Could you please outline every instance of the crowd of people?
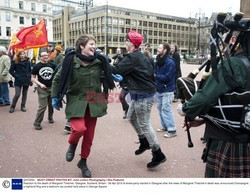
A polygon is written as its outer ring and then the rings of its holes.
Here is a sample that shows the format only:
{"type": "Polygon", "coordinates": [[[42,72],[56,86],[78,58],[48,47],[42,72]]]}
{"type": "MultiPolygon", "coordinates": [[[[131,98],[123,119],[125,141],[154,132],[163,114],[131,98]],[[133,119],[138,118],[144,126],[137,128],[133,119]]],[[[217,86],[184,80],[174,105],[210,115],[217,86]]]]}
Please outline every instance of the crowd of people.
{"type": "MultiPolygon", "coordinates": [[[[126,53],[122,53],[121,48],[117,48],[116,55],[111,59],[100,52],[96,52],[96,39],[92,35],[86,34],[79,37],[74,48],[67,49],[64,57],[62,53],[63,49],[59,44],[54,48],[50,44],[47,50],[39,53],[39,62],[31,68],[31,64],[24,50],[17,51],[11,60],[4,47],[0,47],[0,106],[10,106],[9,112],[14,114],[17,102],[22,92],[21,111],[26,112],[27,93],[30,85],[34,82],[38,96],[38,109],[33,125],[36,130],[41,130],[45,112],[48,106],[48,123],[54,123],[53,115],[54,109],[58,110],[62,109],[62,101],[66,98],[65,114],[67,119],[65,128],[69,135],[69,146],[66,152],[66,161],[70,162],[74,159],[77,146],[81,146],[80,160],[77,165],[80,169],[83,177],[91,178],[91,171],[87,165],[87,160],[90,154],[96,127],[97,119],[107,114],[108,92],[116,87],[114,82],[118,82],[121,89],[120,97],[123,113],[123,119],[127,119],[138,137],[139,146],[134,155],[139,155],[148,150],[152,151],[152,160],[145,166],[149,169],[153,169],[165,162],[167,158],[157,138],[156,132],[163,132],[165,138],[172,138],[176,136],[177,132],[171,103],[178,101],[178,92],[176,86],[176,80],[182,76],[180,62],[180,57],[176,44],[170,45],[164,41],[158,45],[156,60],[152,57],[150,44],[146,43],[144,49],[140,49],[144,38],[138,31],[130,30],[125,39],[126,53]],[[151,123],[151,112],[154,102],[156,102],[160,120],[159,128],[154,130],[151,123]],[[10,79],[10,74],[15,80],[15,94],[11,103],[7,84],[10,79]],[[130,104],[126,100],[126,95],[130,95],[130,104]]],[[[231,122],[222,112],[223,121],[216,118],[218,109],[227,108],[227,103],[232,101],[227,96],[231,96],[239,104],[249,104],[249,74],[249,47],[250,37],[248,31],[243,39],[239,42],[241,47],[236,56],[231,58],[232,68],[226,60],[224,67],[229,70],[237,85],[229,86],[223,75],[223,68],[219,67],[219,84],[211,75],[203,88],[196,93],[190,100],[183,104],[180,111],[182,115],[185,115],[188,121],[184,126],[194,127],[206,123],[206,138],[208,138],[206,159],[207,163],[205,177],[250,177],[250,168],[249,164],[250,152],[249,125],[243,134],[228,133],[224,128],[234,128],[238,123],[237,119],[231,122]],[[196,118],[203,115],[201,120],[196,118]]],[[[230,110],[226,115],[231,118],[230,110]]],[[[237,128],[243,128],[240,124],[237,128]]]]}

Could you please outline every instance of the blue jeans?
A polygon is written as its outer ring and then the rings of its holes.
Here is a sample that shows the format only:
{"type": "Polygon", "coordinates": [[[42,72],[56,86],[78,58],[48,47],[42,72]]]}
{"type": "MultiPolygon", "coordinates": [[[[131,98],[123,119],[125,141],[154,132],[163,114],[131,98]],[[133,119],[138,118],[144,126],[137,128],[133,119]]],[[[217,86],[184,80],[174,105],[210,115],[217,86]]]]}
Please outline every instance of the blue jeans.
{"type": "Polygon", "coordinates": [[[8,83],[0,83],[0,103],[3,104],[10,104],[10,99],[9,92],[8,83]]]}
{"type": "Polygon", "coordinates": [[[160,148],[155,132],[152,127],[151,120],[151,113],[153,102],[153,97],[149,97],[151,98],[145,98],[138,101],[132,100],[128,110],[127,117],[129,121],[135,130],[140,139],[146,138],[147,139],[152,150],[152,151],[156,151],[160,148]]]}
{"type": "Polygon", "coordinates": [[[160,117],[160,121],[161,121],[162,128],[169,130],[167,131],[170,132],[174,133],[176,132],[176,128],[174,119],[173,114],[171,108],[171,104],[174,97],[174,92],[166,92],[164,93],[157,93],[157,106],[160,117]]]}

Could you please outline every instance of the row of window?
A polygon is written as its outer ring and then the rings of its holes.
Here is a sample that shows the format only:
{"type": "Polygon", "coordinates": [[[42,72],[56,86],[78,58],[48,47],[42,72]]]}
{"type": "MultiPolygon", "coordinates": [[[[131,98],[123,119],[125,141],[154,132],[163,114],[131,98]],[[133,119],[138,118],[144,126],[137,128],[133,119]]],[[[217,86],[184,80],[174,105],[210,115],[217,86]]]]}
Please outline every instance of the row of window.
{"type": "MultiPolygon", "coordinates": [[[[194,30],[195,32],[195,28],[186,26],[182,26],[171,24],[167,24],[152,22],[137,20],[120,18],[110,17],[108,17],[107,20],[108,24],[119,25],[125,25],[123,24],[130,25],[135,27],[137,26],[150,27],[168,29],[179,30],[188,32],[190,29],[190,31],[194,30]]],[[[103,24],[106,24],[105,17],[101,17],[101,18],[90,19],[89,22],[89,26],[95,26],[103,24]]],[[[72,23],[70,24],[70,28],[80,28],[84,26],[85,21],[81,21],[81,22],[72,23]]]]}
{"type": "MultiPolygon", "coordinates": [[[[11,21],[11,19],[10,12],[5,12],[5,20],[7,21],[11,21]]],[[[19,24],[25,24],[25,17],[21,16],[19,18],[19,24]]],[[[32,25],[36,25],[36,18],[31,18],[31,23],[32,25]]],[[[45,18],[45,23],[47,26],[47,21],[45,18]]]]}
{"type": "MultiPolygon", "coordinates": [[[[24,10],[25,6],[24,8],[24,1],[20,1],[18,2],[19,4],[19,8],[20,10],[24,10]]],[[[31,3],[30,10],[32,11],[36,11],[36,3],[32,2],[31,3]]],[[[47,14],[48,8],[46,4],[43,4],[42,9],[42,10],[45,14],[46,12],[47,14]]],[[[10,7],[10,0],[4,0],[4,6],[6,7],[10,7]]]]}

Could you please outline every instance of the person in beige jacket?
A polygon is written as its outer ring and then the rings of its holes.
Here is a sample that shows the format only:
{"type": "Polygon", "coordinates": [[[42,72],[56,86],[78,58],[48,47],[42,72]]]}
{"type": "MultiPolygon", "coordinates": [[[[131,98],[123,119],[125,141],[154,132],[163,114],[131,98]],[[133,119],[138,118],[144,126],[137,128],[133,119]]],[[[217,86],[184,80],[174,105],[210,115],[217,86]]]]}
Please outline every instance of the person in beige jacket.
{"type": "Polygon", "coordinates": [[[10,67],[10,59],[6,54],[6,48],[2,46],[0,46],[0,106],[6,106],[10,105],[10,101],[9,92],[8,83],[10,80],[10,75],[9,71],[10,67]]]}

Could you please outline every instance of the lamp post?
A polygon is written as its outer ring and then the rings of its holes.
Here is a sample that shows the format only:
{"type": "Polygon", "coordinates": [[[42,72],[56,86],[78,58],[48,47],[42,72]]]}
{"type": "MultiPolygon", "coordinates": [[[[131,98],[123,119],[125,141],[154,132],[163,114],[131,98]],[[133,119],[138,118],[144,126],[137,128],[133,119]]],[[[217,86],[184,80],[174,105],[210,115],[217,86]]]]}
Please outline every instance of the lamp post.
{"type": "Polygon", "coordinates": [[[199,11],[198,16],[199,14],[198,23],[198,39],[197,48],[198,56],[199,58],[200,48],[200,22],[201,18],[200,17],[201,11],[199,8],[199,11]]]}
{"type": "Polygon", "coordinates": [[[109,31],[108,22],[108,0],[106,2],[106,55],[108,55],[109,51],[109,47],[108,43],[109,39],[108,41],[109,37],[109,34],[108,36],[109,31]]]}
{"type": "Polygon", "coordinates": [[[191,14],[190,12],[189,23],[189,32],[188,41],[189,39],[188,48],[188,54],[190,57],[191,51],[191,14]]]}
{"type": "Polygon", "coordinates": [[[88,33],[88,7],[93,7],[93,0],[87,0],[83,1],[80,1],[80,5],[81,5],[86,8],[85,15],[86,13],[86,21],[85,22],[86,30],[85,31],[87,35],[88,33]]]}
{"type": "Polygon", "coordinates": [[[80,5],[86,8],[85,15],[86,13],[86,19],[85,23],[86,27],[86,30],[85,31],[87,35],[88,31],[88,7],[93,7],[93,0],[87,0],[78,2],[67,0],[63,0],[63,1],[74,4],[80,5]]]}

